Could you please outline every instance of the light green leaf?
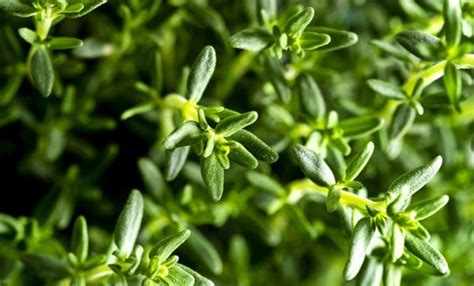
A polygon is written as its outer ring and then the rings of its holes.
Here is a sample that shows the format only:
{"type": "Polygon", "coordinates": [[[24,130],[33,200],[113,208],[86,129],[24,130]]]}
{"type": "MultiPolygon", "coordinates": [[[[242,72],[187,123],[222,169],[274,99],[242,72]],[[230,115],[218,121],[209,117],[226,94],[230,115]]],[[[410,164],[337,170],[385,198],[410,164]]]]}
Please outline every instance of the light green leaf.
{"type": "Polygon", "coordinates": [[[400,212],[405,210],[408,206],[410,204],[411,198],[412,193],[411,195],[410,185],[403,185],[398,195],[393,201],[389,202],[387,209],[387,211],[388,215],[393,217],[394,216],[400,212]]]}
{"type": "Polygon", "coordinates": [[[317,49],[330,43],[331,39],[329,35],[321,33],[318,33],[310,31],[304,31],[299,38],[298,42],[302,49],[308,51],[312,51],[317,49]]]}
{"type": "Polygon", "coordinates": [[[446,65],[443,78],[444,86],[450,102],[459,113],[460,109],[460,98],[462,91],[462,84],[460,71],[456,68],[454,64],[449,61],[446,65]]]}
{"type": "Polygon", "coordinates": [[[114,233],[114,241],[116,245],[122,254],[126,257],[130,255],[133,250],[140,228],[142,220],[143,214],[143,198],[141,194],[138,190],[133,190],[130,194],[126,203],[122,210],[117,222],[114,233]]]}
{"type": "Polygon", "coordinates": [[[306,8],[296,14],[289,19],[286,24],[285,28],[285,32],[291,36],[293,36],[302,33],[305,29],[311,22],[313,19],[315,12],[313,8],[311,7],[306,7],[306,8]]]}
{"type": "Polygon", "coordinates": [[[162,263],[182,244],[190,237],[191,231],[186,229],[175,234],[171,235],[160,241],[152,248],[149,254],[149,258],[151,259],[158,256],[158,260],[162,263]]]}
{"type": "Polygon", "coordinates": [[[399,87],[387,82],[375,79],[371,79],[367,81],[367,82],[370,88],[379,94],[388,98],[402,100],[406,97],[404,93],[399,87]]]}
{"type": "Polygon", "coordinates": [[[266,49],[274,43],[274,39],[271,33],[263,29],[259,28],[249,28],[239,32],[235,34],[230,38],[229,43],[234,48],[246,50],[254,52],[259,52],[266,49]]]}
{"type": "Polygon", "coordinates": [[[214,283],[210,280],[192,269],[184,265],[178,263],[178,266],[193,276],[195,280],[194,282],[194,286],[214,286],[214,283]]]}
{"type": "Polygon", "coordinates": [[[48,43],[48,48],[52,49],[53,50],[60,50],[77,48],[83,45],[83,44],[82,40],[76,38],[66,37],[56,37],[51,39],[48,43]]]}
{"type": "Polygon", "coordinates": [[[215,201],[219,201],[222,196],[224,187],[224,169],[219,162],[215,153],[212,153],[209,157],[205,158],[201,158],[201,174],[204,181],[209,192],[210,192],[211,196],[215,201]]]}
{"type": "Polygon", "coordinates": [[[387,193],[387,201],[391,202],[399,196],[404,186],[408,186],[410,191],[411,195],[415,194],[415,193],[430,181],[439,170],[441,166],[443,161],[441,156],[438,156],[426,164],[415,169],[409,172],[404,174],[393,181],[389,187],[387,193]]]}
{"type": "Polygon", "coordinates": [[[297,161],[299,166],[305,175],[307,177],[314,182],[319,185],[327,187],[335,184],[336,182],[333,172],[331,170],[324,160],[315,153],[302,145],[296,144],[292,149],[293,154],[297,161]]]}
{"type": "Polygon", "coordinates": [[[52,90],[54,82],[54,72],[49,52],[45,45],[37,45],[32,47],[28,59],[28,64],[30,76],[33,84],[40,93],[44,96],[49,96],[52,90]]]}
{"type": "Polygon", "coordinates": [[[427,200],[412,205],[406,210],[409,211],[413,211],[417,214],[415,216],[418,221],[419,221],[423,220],[431,216],[437,212],[446,205],[449,201],[449,196],[445,195],[443,195],[433,199],[427,200]]]}
{"type": "Polygon", "coordinates": [[[337,126],[343,130],[343,134],[344,138],[351,139],[357,139],[365,137],[373,133],[382,128],[384,123],[383,119],[377,117],[371,116],[359,116],[361,117],[356,117],[343,120],[339,122],[337,126]]]}
{"type": "Polygon", "coordinates": [[[26,28],[23,27],[18,30],[20,36],[27,42],[32,45],[36,42],[38,38],[36,32],[30,29],[26,28]]]}
{"type": "Polygon", "coordinates": [[[100,6],[106,3],[108,1],[106,0],[68,0],[68,7],[73,6],[74,4],[75,8],[74,9],[70,9],[70,11],[69,12],[67,7],[66,10],[66,16],[72,18],[76,18],[84,16],[88,14],[100,6]],[[76,13],[71,12],[74,10],[78,10],[77,8],[77,4],[83,4],[81,5],[85,6],[76,13]]]}
{"type": "Polygon", "coordinates": [[[320,90],[318,86],[314,80],[309,74],[303,73],[298,77],[296,85],[298,94],[300,98],[303,110],[304,110],[310,115],[315,118],[322,118],[326,112],[326,108],[324,99],[320,90]]]}
{"type": "Polygon", "coordinates": [[[182,125],[175,130],[164,140],[163,144],[166,149],[171,150],[176,148],[194,144],[201,140],[203,133],[198,123],[194,121],[187,121],[182,125]]]}
{"type": "Polygon", "coordinates": [[[38,12],[35,8],[31,6],[31,1],[21,0],[3,0],[1,1],[0,2],[0,9],[5,11],[15,16],[22,17],[29,17],[33,16],[38,12]]]}
{"type": "Polygon", "coordinates": [[[427,241],[418,238],[408,233],[406,237],[406,242],[405,244],[407,249],[416,256],[428,264],[432,266],[443,275],[449,273],[449,267],[445,259],[441,253],[437,250],[427,241]]]}
{"type": "Polygon", "coordinates": [[[370,159],[372,155],[374,150],[374,146],[373,142],[368,142],[362,149],[362,150],[353,157],[349,162],[346,169],[344,179],[346,181],[353,181],[360,173],[365,167],[370,159]]]}
{"type": "Polygon", "coordinates": [[[415,119],[416,115],[416,110],[405,104],[400,104],[395,111],[393,115],[392,121],[390,127],[390,139],[394,139],[403,137],[405,133],[409,130],[413,123],[415,119]]]}
{"type": "Polygon", "coordinates": [[[88,253],[88,248],[89,242],[87,224],[85,217],[81,216],[76,219],[73,229],[71,249],[71,252],[78,258],[79,262],[83,262],[86,260],[88,253]]]}
{"type": "Polygon", "coordinates": [[[126,111],[122,113],[121,118],[121,120],[126,120],[136,115],[145,113],[153,110],[155,106],[153,103],[144,103],[146,104],[142,104],[138,105],[126,110],[126,111]]]}
{"type": "Polygon", "coordinates": [[[214,48],[211,46],[206,46],[200,53],[197,58],[192,67],[188,78],[187,87],[187,95],[188,99],[192,101],[197,103],[201,98],[205,89],[207,86],[214,72],[216,64],[216,54],[214,48]]]}
{"type": "Polygon", "coordinates": [[[165,168],[166,180],[169,181],[174,180],[178,175],[184,166],[184,163],[185,165],[190,150],[190,146],[184,146],[186,147],[181,147],[177,148],[172,151],[167,153],[167,156],[165,168]]]}
{"type": "Polygon", "coordinates": [[[259,173],[255,171],[250,171],[246,173],[247,180],[248,179],[251,184],[258,188],[274,194],[278,196],[282,196],[286,193],[285,189],[278,181],[267,175],[259,173]]]}
{"type": "Polygon", "coordinates": [[[392,235],[391,239],[392,239],[391,243],[392,243],[391,249],[392,261],[394,262],[398,260],[403,255],[405,246],[405,233],[401,227],[397,224],[393,223],[392,231],[392,235]]]}
{"type": "Polygon", "coordinates": [[[322,27],[310,27],[305,30],[305,32],[314,32],[323,34],[327,34],[330,38],[330,42],[327,44],[316,49],[318,51],[322,51],[326,52],[333,51],[348,47],[354,45],[358,40],[358,36],[354,33],[347,31],[339,30],[330,28],[322,27]]]}
{"type": "Polygon", "coordinates": [[[257,112],[253,111],[235,115],[226,117],[218,123],[215,129],[216,133],[217,133],[225,137],[231,136],[238,131],[252,124],[257,120],[258,116],[257,112]]]}
{"type": "Polygon", "coordinates": [[[445,20],[444,27],[445,37],[447,45],[451,47],[458,45],[460,43],[462,34],[462,16],[461,5],[460,0],[444,0],[443,14],[444,22],[445,20]]]}
{"type": "Polygon", "coordinates": [[[326,208],[328,212],[333,212],[337,210],[339,206],[339,202],[341,195],[341,189],[337,187],[331,187],[328,192],[326,200],[326,208]]]}
{"type": "Polygon", "coordinates": [[[348,260],[345,265],[344,274],[346,280],[352,280],[359,272],[365,259],[367,249],[374,234],[375,228],[371,221],[370,217],[365,217],[360,220],[356,225],[353,231],[351,244],[349,256],[348,260]]]}

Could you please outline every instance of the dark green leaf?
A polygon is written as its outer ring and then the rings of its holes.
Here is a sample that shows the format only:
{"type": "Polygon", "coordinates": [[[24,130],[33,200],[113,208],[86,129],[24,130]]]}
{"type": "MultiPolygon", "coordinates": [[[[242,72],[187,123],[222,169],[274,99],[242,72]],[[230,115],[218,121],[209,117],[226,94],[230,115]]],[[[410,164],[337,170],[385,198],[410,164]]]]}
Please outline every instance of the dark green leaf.
{"type": "Polygon", "coordinates": [[[440,54],[443,49],[443,45],[440,39],[436,37],[426,33],[418,31],[405,31],[398,34],[396,38],[399,43],[412,54],[422,59],[430,61],[434,61],[442,59],[442,57],[440,54]]]}
{"type": "Polygon", "coordinates": [[[198,123],[194,121],[187,121],[182,125],[175,130],[164,140],[163,144],[166,149],[171,150],[176,148],[194,144],[201,140],[203,133],[198,123]]]}
{"type": "Polygon", "coordinates": [[[27,267],[33,270],[35,274],[44,279],[51,280],[58,280],[66,277],[70,274],[66,263],[55,257],[38,254],[32,254],[26,253],[20,255],[20,259],[25,265],[27,267]]]}
{"type": "Polygon", "coordinates": [[[190,146],[184,146],[186,147],[181,147],[177,148],[172,151],[167,153],[167,158],[165,168],[166,180],[169,181],[174,180],[178,175],[184,166],[184,163],[185,165],[190,150],[190,146]]]}
{"type": "Polygon", "coordinates": [[[314,80],[309,74],[303,73],[298,78],[296,83],[298,94],[300,98],[302,104],[302,108],[310,115],[315,118],[322,118],[326,112],[326,108],[324,99],[320,90],[318,86],[314,80]]]}
{"type": "Polygon", "coordinates": [[[298,164],[305,175],[307,177],[314,182],[319,185],[328,187],[336,183],[334,175],[329,167],[324,160],[315,153],[302,145],[296,144],[292,149],[293,154],[297,160],[298,164]]]}
{"type": "Polygon", "coordinates": [[[347,181],[353,181],[360,173],[365,167],[370,159],[373,153],[374,149],[374,145],[372,142],[368,142],[359,153],[356,154],[349,162],[346,169],[345,174],[344,180],[347,181]]]}
{"type": "Polygon", "coordinates": [[[371,79],[367,81],[367,82],[370,88],[379,94],[389,98],[402,100],[405,99],[405,95],[403,91],[398,87],[390,83],[375,79],[371,79]]]}
{"type": "Polygon", "coordinates": [[[351,244],[349,256],[348,260],[345,265],[344,274],[346,280],[352,280],[359,272],[365,259],[367,249],[374,234],[375,228],[371,221],[371,219],[367,217],[360,219],[356,225],[353,231],[351,244]]]}
{"type": "Polygon", "coordinates": [[[200,53],[197,58],[192,67],[188,78],[187,87],[187,95],[188,99],[194,102],[199,102],[202,96],[204,91],[208,84],[214,72],[216,64],[216,54],[214,48],[211,46],[206,46],[200,53]]]}
{"type": "Polygon", "coordinates": [[[169,236],[160,241],[150,250],[149,257],[151,259],[158,256],[159,261],[162,263],[182,244],[190,237],[191,231],[189,230],[184,230],[169,236]]]}
{"type": "Polygon", "coordinates": [[[351,118],[340,121],[337,126],[343,130],[343,134],[344,138],[353,139],[357,139],[365,137],[378,130],[383,126],[384,121],[380,118],[372,116],[361,116],[359,117],[351,118]]]}
{"type": "Polygon", "coordinates": [[[230,116],[225,118],[218,123],[215,129],[216,133],[225,137],[231,136],[238,131],[252,124],[257,120],[258,116],[257,112],[252,111],[241,114],[230,116]]]}
{"type": "Polygon", "coordinates": [[[443,15],[445,23],[444,24],[444,29],[446,41],[447,45],[451,47],[459,44],[461,40],[462,32],[462,16],[461,5],[460,0],[444,0],[444,4],[443,15]]]}
{"type": "Polygon", "coordinates": [[[250,169],[254,169],[258,167],[258,162],[256,158],[241,144],[235,141],[228,156],[230,160],[242,166],[250,169]]]}
{"type": "Polygon", "coordinates": [[[428,264],[432,266],[442,274],[449,274],[449,268],[447,263],[445,259],[441,253],[437,250],[427,241],[418,238],[408,233],[406,237],[406,242],[405,244],[408,250],[416,256],[428,264]]]}
{"type": "Polygon", "coordinates": [[[52,90],[54,82],[54,72],[49,52],[45,45],[38,45],[32,47],[29,57],[28,64],[30,76],[33,84],[43,96],[49,96],[52,90]]]}
{"type": "Polygon", "coordinates": [[[426,164],[415,169],[409,172],[404,174],[393,181],[389,187],[387,193],[387,201],[391,202],[399,196],[404,186],[408,186],[412,196],[415,193],[430,181],[439,170],[441,166],[443,161],[441,156],[438,156],[426,164]]]}
{"type": "Polygon", "coordinates": [[[299,42],[298,42],[302,49],[305,50],[310,51],[315,50],[330,43],[331,39],[329,35],[321,33],[318,33],[309,31],[307,32],[303,32],[299,38],[299,42]]]}
{"type": "Polygon", "coordinates": [[[424,201],[414,204],[409,207],[407,211],[413,211],[417,214],[415,216],[418,221],[419,221],[423,220],[431,216],[437,212],[447,204],[449,200],[449,196],[445,195],[443,195],[436,198],[424,201]]]}
{"type": "Polygon", "coordinates": [[[209,157],[205,158],[201,158],[201,174],[207,188],[210,193],[212,198],[216,201],[220,200],[222,196],[224,187],[224,169],[219,162],[215,153],[212,153],[209,157]]]}
{"type": "Polygon", "coordinates": [[[143,215],[143,198],[141,194],[138,190],[133,190],[130,194],[126,203],[122,210],[117,222],[114,233],[114,241],[116,245],[122,254],[126,257],[130,255],[134,247],[140,228],[143,215]]]}
{"type": "Polygon", "coordinates": [[[31,5],[31,1],[21,0],[3,0],[1,1],[0,2],[0,9],[1,9],[15,16],[22,17],[30,17],[36,14],[37,10],[33,7],[31,5]]]}
{"type": "Polygon", "coordinates": [[[213,273],[217,275],[221,273],[223,269],[223,263],[221,258],[218,252],[212,243],[196,228],[192,228],[192,232],[190,236],[185,245],[188,249],[192,251],[193,255],[197,258],[213,273]]]}
{"type": "Polygon", "coordinates": [[[51,39],[48,43],[48,48],[55,50],[71,49],[76,48],[77,48],[83,45],[83,44],[82,40],[76,38],[66,37],[56,37],[51,39]]]}
{"type": "Polygon", "coordinates": [[[257,187],[266,191],[274,194],[278,196],[283,196],[286,192],[284,188],[278,181],[267,175],[259,173],[255,171],[250,171],[246,173],[246,176],[250,183],[256,187],[257,187]]]}
{"type": "Polygon", "coordinates": [[[246,130],[240,130],[235,133],[228,138],[238,142],[241,144],[255,156],[258,160],[270,163],[272,163],[278,160],[278,154],[274,151],[266,144],[256,136],[250,132],[246,130]]]}
{"type": "Polygon", "coordinates": [[[138,165],[140,172],[141,176],[144,182],[147,189],[153,196],[158,202],[163,202],[166,190],[166,185],[161,172],[152,161],[146,158],[142,158],[138,160],[138,165]]]}
{"type": "Polygon", "coordinates": [[[404,104],[400,104],[395,111],[393,115],[392,121],[390,127],[390,138],[394,139],[403,137],[404,135],[409,129],[412,125],[415,119],[416,115],[416,111],[408,105],[404,104]]]}
{"type": "Polygon", "coordinates": [[[314,16],[315,10],[311,7],[307,7],[293,16],[288,20],[286,25],[285,28],[285,32],[291,36],[296,35],[302,33],[305,29],[311,22],[314,16]]]}
{"type": "Polygon", "coordinates": [[[83,262],[86,260],[88,253],[88,248],[89,242],[87,224],[85,217],[81,216],[76,219],[73,230],[72,238],[71,251],[78,258],[79,262],[83,262]]]}
{"type": "Polygon", "coordinates": [[[445,68],[443,79],[444,84],[446,92],[448,96],[450,103],[454,106],[457,111],[460,111],[460,107],[459,103],[462,90],[462,84],[460,72],[452,62],[448,62],[445,68]]]}
{"type": "Polygon", "coordinates": [[[358,36],[354,33],[346,31],[329,28],[323,27],[310,27],[305,30],[305,32],[314,32],[319,33],[326,34],[331,38],[330,42],[326,45],[317,48],[318,51],[323,51],[327,52],[336,50],[348,47],[354,45],[358,40],[358,36]]]}
{"type": "Polygon", "coordinates": [[[235,34],[230,38],[229,43],[234,48],[246,50],[254,52],[259,52],[267,48],[274,43],[274,39],[272,34],[263,29],[257,28],[249,28],[239,32],[235,34]]]}

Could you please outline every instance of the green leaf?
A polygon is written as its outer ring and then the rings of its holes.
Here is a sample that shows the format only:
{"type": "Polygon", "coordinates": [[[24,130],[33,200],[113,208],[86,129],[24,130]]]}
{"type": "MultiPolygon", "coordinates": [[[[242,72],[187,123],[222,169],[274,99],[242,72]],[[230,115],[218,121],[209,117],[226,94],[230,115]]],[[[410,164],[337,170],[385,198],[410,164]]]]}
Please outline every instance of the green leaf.
{"type": "Polygon", "coordinates": [[[352,280],[359,272],[365,259],[367,249],[374,234],[375,228],[371,221],[370,217],[365,217],[360,220],[356,225],[353,231],[348,261],[346,263],[344,271],[344,275],[346,280],[352,280]]]}
{"type": "Polygon", "coordinates": [[[298,94],[301,101],[302,107],[306,112],[314,118],[322,118],[326,113],[326,108],[324,99],[320,90],[318,86],[314,80],[309,74],[303,73],[298,77],[296,85],[298,94]]]}
{"type": "Polygon", "coordinates": [[[346,181],[353,181],[360,173],[365,167],[370,159],[372,155],[374,150],[374,146],[373,142],[368,142],[359,153],[356,154],[349,162],[346,169],[344,179],[346,181]]]}
{"type": "Polygon", "coordinates": [[[72,237],[71,252],[78,258],[79,262],[83,262],[86,260],[88,253],[88,248],[89,242],[87,224],[86,220],[83,216],[79,216],[76,220],[74,225],[72,237]]]}
{"type": "Polygon", "coordinates": [[[234,48],[246,50],[254,52],[259,52],[267,48],[272,45],[275,41],[271,33],[263,29],[259,28],[249,28],[239,32],[235,34],[230,38],[229,43],[234,48]]]}
{"type": "Polygon", "coordinates": [[[143,198],[141,194],[138,190],[133,190],[130,194],[126,203],[122,210],[117,222],[114,233],[114,241],[116,245],[122,254],[126,257],[130,255],[133,250],[140,228],[142,220],[143,214],[143,198]]]}
{"type": "Polygon", "coordinates": [[[55,37],[50,40],[47,45],[49,49],[56,50],[60,50],[77,48],[83,45],[83,41],[79,39],[70,37],[55,37]]]}
{"type": "Polygon", "coordinates": [[[168,273],[165,277],[161,277],[161,278],[165,283],[165,285],[174,286],[193,286],[195,282],[193,276],[189,273],[177,265],[171,266],[173,267],[168,268],[168,273]]]}
{"type": "Polygon", "coordinates": [[[201,98],[205,89],[207,86],[214,72],[216,64],[216,54],[214,48],[211,46],[206,46],[200,53],[197,58],[192,67],[188,78],[187,87],[187,95],[188,99],[192,101],[197,103],[201,98]]]}
{"type": "Polygon", "coordinates": [[[212,197],[215,201],[219,201],[222,196],[224,187],[224,169],[219,162],[215,153],[212,153],[209,157],[205,158],[201,158],[201,174],[206,186],[212,197]]]}
{"type": "Polygon", "coordinates": [[[250,169],[254,169],[258,167],[258,160],[241,144],[237,142],[234,142],[228,155],[229,159],[234,162],[242,166],[250,169]]]}
{"type": "Polygon", "coordinates": [[[392,201],[388,204],[387,211],[388,215],[393,217],[393,216],[406,209],[410,203],[411,199],[411,193],[410,186],[408,185],[403,185],[397,197],[392,201]]]}
{"type": "Polygon", "coordinates": [[[190,146],[184,146],[186,147],[181,147],[177,148],[172,151],[167,153],[167,156],[165,168],[166,180],[169,181],[174,180],[178,175],[184,166],[186,162],[190,150],[190,146]]]}
{"type": "Polygon", "coordinates": [[[153,196],[158,202],[163,202],[166,190],[166,185],[161,172],[152,161],[147,158],[140,158],[138,162],[138,166],[140,171],[141,176],[145,184],[146,188],[153,196]]]}
{"type": "Polygon", "coordinates": [[[384,96],[388,98],[402,100],[406,97],[404,93],[399,87],[387,82],[375,79],[371,79],[367,81],[367,82],[370,88],[379,94],[384,96]]]}
{"type": "Polygon", "coordinates": [[[4,0],[0,1],[0,9],[5,11],[15,16],[22,17],[29,17],[34,16],[37,12],[37,10],[29,4],[31,4],[31,1],[21,0],[4,0]]]}
{"type": "Polygon", "coordinates": [[[18,31],[19,35],[27,42],[32,45],[36,42],[38,38],[36,32],[30,29],[26,28],[20,28],[18,31]]]}
{"type": "Polygon", "coordinates": [[[54,72],[49,52],[45,45],[34,45],[31,50],[28,59],[28,64],[30,77],[33,84],[38,91],[44,96],[49,96],[52,90],[54,82],[54,72]]]}
{"type": "Polygon", "coordinates": [[[386,286],[399,286],[401,285],[402,271],[402,267],[399,266],[391,263],[386,263],[386,265],[384,265],[384,276],[383,285],[386,286]]]}
{"type": "Polygon", "coordinates": [[[100,6],[106,3],[108,1],[106,0],[68,0],[68,7],[73,6],[73,5],[77,7],[78,7],[77,4],[82,4],[84,7],[77,12],[73,14],[72,10],[76,10],[74,9],[68,10],[68,8],[66,8],[66,16],[72,18],[76,18],[84,16],[88,14],[100,6]]]}
{"type": "Polygon", "coordinates": [[[253,111],[235,115],[226,117],[218,123],[215,129],[216,133],[225,137],[231,136],[238,131],[252,124],[257,120],[258,116],[257,112],[253,111]]]}
{"type": "Polygon", "coordinates": [[[185,245],[188,249],[192,251],[193,256],[199,259],[212,273],[217,275],[222,273],[223,267],[223,263],[221,258],[218,252],[212,243],[196,228],[192,228],[192,232],[190,236],[185,245]]]}
{"type": "Polygon", "coordinates": [[[336,182],[333,172],[331,170],[324,160],[315,153],[302,145],[297,144],[293,146],[292,151],[297,161],[299,166],[305,175],[307,177],[318,185],[327,187],[335,184],[336,182]]]}
{"type": "Polygon", "coordinates": [[[387,193],[387,201],[391,202],[399,196],[404,186],[408,186],[410,191],[411,196],[415,193],[430,181],[439,170],[441,166],[443,161],[441,156],[438,156],[426,164],[415,169],[409,172],[404,174],[393,181],[389,187],[387,193]]]}
{"type": "Polygon", "coordinates": [[[201,140],[203,133],[198,123],[194,121],[187,121],[182,125],[175,130],[164,140],[163,144],[166,149],[171,150],[176,148],[194,144],[201,140]]]}
{"type": "Polygon", "coordinates": [[[444,0],[443,17],[445,22],[444,27],[445,37],[447,45],[451,47],[456,46],[460,43],[462,35],[462,16],[461,5],[460,0],[444,0]]]}
{"type": "Polygon", "coordinates": [[[124,112],[123,112],[121,116],[121,120],[126,120],[136,115],[145,113],[153,110],[155,106],[154,103],[144,103],[146,104],[141,104],[128,109],[124,112]]]}
{"type": "Polygon", "coordinates": [[[291,36],[293,36],[302,33],[305,29],[311,22],[314,16],[315,12],[313,8],[311,7],[306,7],[306,8],[296,14],[289,19],[286,24],[285,28],[285,32],[291,36]]]}
{"type": "Polygon", "coordinates": [[[70,275],[68,268],[66,263],[55,257],[39,254],[35,254],[25,253],[20,255],[20,260],[24,263],[26,267],[31,269],[41,278],[49,280],[58,280],[66,277],[70,275]]]}
{"type": "Polygon", "coordinates": [[[405,244],[407,249],[416,256],[428,264],[432,266],[443,275],[449,273],[449,268],[447,263],[445,259],[441,253],[437,250],[427,241],[418,238],[408,233],[406,236],[406,242],[405,244]]]}
{"type": "Polygon", "coordinates": [[[392,261],[393,262],[397,261],[403,255],[405,246],[405,233],[401,227],[397,224],[393,222],[392,233],[392,238],[391,236],[392,242],[391,240],[392,245],[391,249],[392,261]]]}
{"type": "Polygon", "coordinates": [[[195,280],[194,282],[194,286],[214,286],[214,283],[210,280],[192,269],[184,265],[178,263],[179,268],[180,267],[188,273],[192,275],[193,276],[195,280]]]}
{"type": "Polygon", "coordinates": [[[159,262],[162,263],[182,244],[190,237],[191,231],[186,229],[175,234],[171,235],[160,241],[152,248],[149,254],[149,258],[151,259],[155,257],[158,257],[159,262]]]}
{"type": "Polygon", "coordinates": [[[304,31],[298,39],[298,42],[302,49],[308,51],[312,51],[317,49],[330,43],[331,39],[329,35],[326,34],[313,32],[309,31],[304,31]]]}
{"type": "Polygon", "coordinates": [[[423,220],[431,216],[437,212],[446,205],[449,201],[449,196],[445,195],[443,195],[433,199],[427,200],[412,205],[406,210],[409,211],[414,211],[416,219],[419,221],[423,220]]]}
{"type": "Polygon", "coordinates": [[[460,109],[459,103],[462,90],[462,84],[460,71],[456,68],[454,64],[450,62],[448,62],[445,68],[444,73],[443,80],[446,92],[448,96],[450,102],[455,108],[459,113],[460,109]]]}
{"type": "Polygon", "coordinates": [[[422,59],[429,61],[436,61],[442,59],[441,52],[444,48],[441,40],[435,36],[423,32],[417,31],[405,31],[400,33],[396,37],[397,41],[407,50],[414,55],[422,59]]]}
{"type": "Polygon", "coordinates": [[[343,134],[344,138],[351,139],[357,139],[365,137],[378,130],[382,128],[384,121],[380,118],[372,116],[361,116],[359,117],[351,118],[340,121],[337,126],[343,130],[343,134]]]}
{"type": "Polygon", "coordinates": [[[310,27],[305,30],[305,32],[314,32],[323,34],[327,34],[330,38],[330,42],[326,45],[317,48],[318,51],[322,51],[326,52],[333,51],[348,47],[354,45],[358,40],[357,34],[347,31],[339,30],[330,28],[322,27],[310,27]]]}
{"type": "Polygon", "coordinates": [[[341,189],[338,187],[331,187],[328,192],[326,200],[326,208],[328,212],[333,212],[337,210],[339,206],[339,202],[341,195],[341,189]]]}
{"type": "Polygon", "coordinates": [[[83,4],[77,3],[76,4],[68,5],[65,9],[61,11],[62,14],[75,13],[77,13],[83,10],[85,6],[83,4]]]}
{"type": "Polygon", "coordinates": [[[258,188],[274,194],[278,196],[284,196],[286,192],[285,189],[278,181],[267,175],[259,173],[255,171],[250,171],[245,174],[247,178],[251,184],[258,188]]]}
{"type": "Polygon", "coordinates": [[[393,115],[392,121],[390,127],[390,138],[394,139],[403,137],[405,133],[409,130],[413,123],[415,119],[416,115],[416,110],[405,104],[400,104],[395,111],[393,115]]]}

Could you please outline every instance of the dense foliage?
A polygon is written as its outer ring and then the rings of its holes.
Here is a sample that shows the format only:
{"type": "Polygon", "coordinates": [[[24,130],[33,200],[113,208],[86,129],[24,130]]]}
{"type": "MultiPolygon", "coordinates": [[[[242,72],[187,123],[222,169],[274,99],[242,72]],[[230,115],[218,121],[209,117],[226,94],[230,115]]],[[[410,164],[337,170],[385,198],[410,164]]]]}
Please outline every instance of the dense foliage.
{"type": "Polygon", "coordinates": [[[473,95],[474,41],[474,2],[467,0],[298,0],[167,0],[0,0],[0,154],[3,196],[0,202],[0,285],[401,285],[469,285],[474,279],[474,99],[473,95]]]}

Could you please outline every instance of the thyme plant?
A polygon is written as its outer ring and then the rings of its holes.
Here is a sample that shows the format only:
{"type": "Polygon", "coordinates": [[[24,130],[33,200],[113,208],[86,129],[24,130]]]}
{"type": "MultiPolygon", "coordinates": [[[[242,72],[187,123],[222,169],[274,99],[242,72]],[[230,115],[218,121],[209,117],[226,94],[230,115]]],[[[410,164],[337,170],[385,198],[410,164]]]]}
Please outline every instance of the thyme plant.
{"type": "Polygon", "coordinates": [[[474,277],[473,231],[474,129],[473,73],[474,4],[468,0],[327,1],[269,0],[220,1],[192,0],[0,0],[0,151],[4,196],[0,202],[0,285],[405,285],[469,285],[474,277]]]}

